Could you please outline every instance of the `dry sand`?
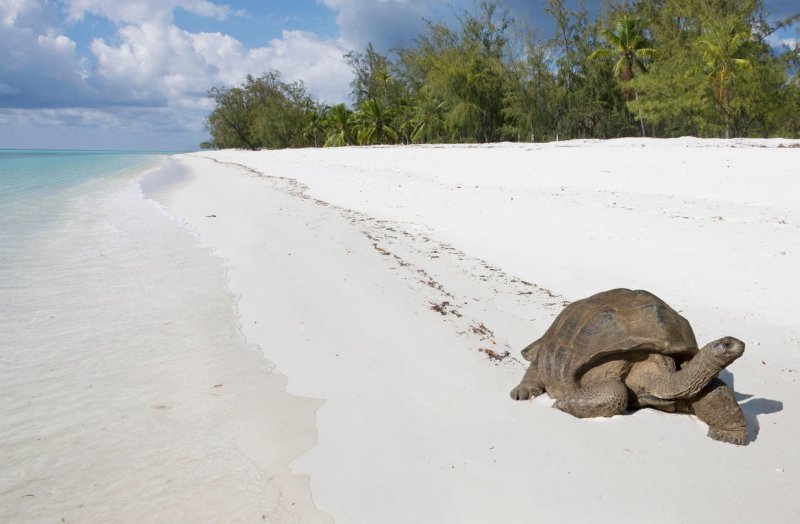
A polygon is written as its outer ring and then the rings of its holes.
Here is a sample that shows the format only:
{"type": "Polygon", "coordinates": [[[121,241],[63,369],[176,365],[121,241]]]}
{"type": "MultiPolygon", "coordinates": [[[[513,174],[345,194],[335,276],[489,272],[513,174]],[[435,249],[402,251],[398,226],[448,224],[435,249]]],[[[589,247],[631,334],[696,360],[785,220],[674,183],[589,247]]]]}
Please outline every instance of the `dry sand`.
{"type": "Polygon", "coordinates": [[[152,195],[229,264],[230,289],[237,294],[243,332],[288,379],[289,393],[325,400],[317,414],[318,444],[291,464],[293,472],[310,476],[315,505],[338,522],[605,522],[798,521],[800,504],[794,493],[800,480],[797,352],[800,334],[796,318],[800,298],[800,207],[797,203],[799,152],[796,141],[627,140],[534,145],[389,147],[261,152],[222,151],[173,158],[192,174],[152,195]],[[747,353],[721,375],[736,391],[750,424],[750,445],[737,447],[711,441],[696,418],[646,410],[602,420],[577,420],[551,408],[546,396],[530,402],[512,402],[507,395],[525,371],[517,351],[544,331],[565,303],[613,287],[647,288],[662,297],[691,321],[701,343],[730,334],[747,341],[747,353]]]}

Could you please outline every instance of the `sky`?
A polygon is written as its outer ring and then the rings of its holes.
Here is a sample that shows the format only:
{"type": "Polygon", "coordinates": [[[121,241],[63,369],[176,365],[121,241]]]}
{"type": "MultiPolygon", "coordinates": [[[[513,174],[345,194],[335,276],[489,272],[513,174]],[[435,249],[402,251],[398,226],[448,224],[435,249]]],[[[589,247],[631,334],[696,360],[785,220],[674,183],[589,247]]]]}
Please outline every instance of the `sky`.
{"type": "MultiPolygon", "coordinates": [[[[342,56],[352,50],[362,51],[370,41],[381,51],[409,44],[424,29],[424,20],[452,22],[455,11],[473,6],[473,0],[248,0],[0,0],[0,148],[124,149],[129,150],[193,150],[207,137],[203,120],[213,107],[206,94],[210,87],[239,85],[248,73],[257,76],[270,68],[280,70],[285,81],[303,80],[312,96],[328,102],[349,101],[351,73],[342,56]]],[[[503,0],[502,4],[512,15],[546,31],[549,23],[542,10],[542,0],[503,0]]],[[[798,0],[767,0],[768,11],[779,17],[798,10],[798,0]]],[[[796,42],[797,32],[775,35],[775,41],[796,42]]],[[[592,13],[600,0],[587,0],[586,5],[592,13]]]]}

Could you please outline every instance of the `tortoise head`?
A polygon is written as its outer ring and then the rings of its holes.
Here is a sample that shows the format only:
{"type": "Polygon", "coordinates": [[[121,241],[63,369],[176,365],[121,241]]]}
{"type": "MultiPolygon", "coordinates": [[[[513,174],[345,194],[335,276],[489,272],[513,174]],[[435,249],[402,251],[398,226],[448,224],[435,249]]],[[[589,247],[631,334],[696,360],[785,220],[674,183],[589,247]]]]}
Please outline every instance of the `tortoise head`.
{"type": "Polygon", "coordinates": [[[744,354],[745,346],[744,342],[733,337],[727,336],[711,342],[702,349],[708,353],[712,358],[723,367],[728,365],[744,354]]]}

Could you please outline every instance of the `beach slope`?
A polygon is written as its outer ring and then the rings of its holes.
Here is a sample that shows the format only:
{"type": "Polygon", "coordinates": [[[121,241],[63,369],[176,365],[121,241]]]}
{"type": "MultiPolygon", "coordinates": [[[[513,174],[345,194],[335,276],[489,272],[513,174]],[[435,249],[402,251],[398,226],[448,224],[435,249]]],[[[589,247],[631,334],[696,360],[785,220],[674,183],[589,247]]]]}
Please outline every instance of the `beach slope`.
{"type": "Polygon", "coordinates": [[[516,145],[380,147],[247,152],[222,151],[172,157],[186,174],[162,183],[148,194],[226,260],[244,334],[288,380],[288,392],[325,401],[317,412],[317,445],[292,463],[292,472],[309,475],[314,503],[338,522],[596,522],[797,521],[800,505],[793,491],[800,480],[800,455],[793,440],[800,430],[797,407],[800,283],[796,270],[800,256],[800,218],[797,141],[625,140],[516,145]],[[542,334],[566,303],[615,286],[652,290],[690,320],[701,344],[728,334],[746,341],[747,353],[720,376],[734,388],[750,425],[749,446],[739,447],[708,440],[705,425],[693,417],[646,410],[606,419],[579,420],[553,409],[547,396],[516,403],[508,395],[526,369],[518,351],[542,334]]]}

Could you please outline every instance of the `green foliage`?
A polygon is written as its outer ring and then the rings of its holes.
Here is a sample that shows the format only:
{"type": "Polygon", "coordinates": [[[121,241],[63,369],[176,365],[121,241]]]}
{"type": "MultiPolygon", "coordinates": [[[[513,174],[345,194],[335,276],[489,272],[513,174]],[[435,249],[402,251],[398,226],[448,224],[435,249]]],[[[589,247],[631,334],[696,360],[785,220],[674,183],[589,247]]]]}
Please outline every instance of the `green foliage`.
{"type": "Polygon", "coordinates": [[[281,81],[278,71],[270,71],[258,78],[248,76],[245,83],[240,87],[230,88],[212,88],[208,95],[215,101],[215,108],[206,119],[206,126],[213,139],[214,146],[221,148],[241,148],[256,149],[261,147],[272,148],[300,147],[306,145],[304,130],[306,125],[307,113],[313,105],[305,90],[302,82],[288,83],[281,81]]]}
{"type": "Polygon", "coordinates": [[[481,0],[469,10],[456,13],[455,25],[429,22],[413,46],[392,51],[393,59],[368,45],[363,53],[354,51],[344,56],[352,71],[352,110],[342,102],[331,107],[312,100],[301,82],[285,83],[276,70],[247,80],[239,87],[213,87],[208,94],[215,104],[205,123],[212,138],[203,148],[276,148],[408,143],[523,141],[630,136],[641,133],[653,136],[800,136],[800,49],[773,49],[766,40],[774,31],[800,25],[800,13],[776,21],[765,14],[762,0],[606,0],[600,14],[591,21],[585,8],[570,9],[565,0],[545,0],[545,9],[556,27],[551,40],[537,39],[534,31],[511,19],[496,0],[481,0]]]}
{"type": "Polygon", "coordinates": [[[765,41],[766,37],[779,26],[784,26],[797,18],[791,17],[772,26],[766,20],[760,0],[716,0],[712,2],[691,2],[687,0],[656,0],[636,4],[637,13],[652,18],[651,30],[661,55],[648,72],[632,82],[641,96],[643,111],[660,136],[696,135],[701,136],[799,136],[790,123],[800,112],[800,106],[790,104],[792,88],[789,79],[791,51],[775,52],[765,41]]]}
{"type": "Polygon", "coordinates": [[[407,142],[416,143],[435,143],[440,142],[447,132],[444,124],[445,102],[439,100],[432,96],[428,89],[423,87],[415,95],[410,104],[411,114],[403,123],[403,127],[406,131],[407,142]]]}
{"type": "Polygon", "coordinates": [[[613,49],[601,48],[596,50],[588,58],[592,60],[601,57],[613,57],[617,59],[613,67],[614,78],[624,81],[632,80],[636,70],[643,73],[647,73],[646,61],[657,57],[657,51],[650,47],[644,32],[647,23],[629,15],[624,15],[617,21],[615,31],[604,29],[600,32],[613,49]]]}
{"type": "Polygon", "coordinates": [[[353,116],[351,111],[343,104],[339,104],[334,106],[327,112],[324,125],[327,130],[327,136],[323,147],[336,147],[352,145],[353,123],[353,116]]]}
{"type": "Polygon", "coordinates": [[[307,96],[302,82],[290,83],[281,82],[279,73],[271,71],[256,79],[248,76],[243,89],[251,96],[250,110],[252,114],[249,116],[251,132],[254,140],[260,147],[271,148],[277,148],[298,147],[304,145],[303,133],[304,127],[304,117],[307,105],[307,96]]]}
{"type": "Polygon", "coordinates": [[[658,56],[658,52],[650,46],[644,31],[648,23],[638,18],[625,14],[617,20],[615,30],[602,29],[601,33],[612,49],[603,47],[596,50],[588,56],[589,61],[601,58],[611,58],[616,59],[612,71],[615,78],[623,83],[622,91],[628,101],[634,100],[643,137],[646,133],[641,105],[637,89],[627,84],[635,77],[635,72],[647,73],[646,61],[653,59],[658,56]]]}
{"type": "Polygon", "coordinates": [[[736,81],[746,70],[751,68],[750,56],[754,47],[750,31],[741,24],[739,20],[732,17],[728,17],[721,20],[710,22],[706,28],[702,37],[696,41],[702,52],[702,59],[705,72],[710,78],[711,87],[710,94],[716,109],[725,122],[726,132],[726,137],[730,136],[731,127],[737,119],[737,107],[734,103],[736,81]]]}
{"type": "Polygon", "coordinates": [[[358,112],[354,114],[355,131],[357,139],[358,145],[387,144],[395,144],[398,140],[398,134],[391,126],[391,116],[389,112],[384,109],[376,99],[370,99],[363,103],[358,112]]]}
{"type": "Polygon", "coordinates": [[[318,147],[323,144],[326,131],[325,124],[325,117],[329,107],[314,102],[307,98],[303,103],[304,109],[304,126],[302,131],[303,137],[309,146],[318,147]]]}
{"type": "Polygon", "coordinates": [[[532,35],[526,35],[520,44],[518,56],[512,56],[509,65],[508,79],[502,104],[505,121],[502,131],[503,139],[515,141],[530,141],[554,139],[556,98],[559,90],[551,70],[551,50],[549,45],[537,42],[532,35]]]}
{"type": "Polygon", "coordinates": [[[453,28],[441,23],[428,23],[425,33],[419,37],[417,47],[400,51],[399,74],[406,79],[410,96],[419,105],[414,112],[416,122],[415,141],[487,142],[497,140],[504,122],[502,100],[508,78],[508,69],[504,61],[507,49],[508,30],[512,22],[504,13],[498,13],[495,2],[480,2],[477,14],[461,13],[459,27],[453,28]],[[444,135],[431,136],[432,127],[437,127],[444,135]]]}
{"type": "Polygon", "coordinates": [[[639,107],[649,123],[650,134],[654,136],[707,136],[716,133],[715,117],[712,108],[706,101],[704,88],[705,80],[696,70],[696,66],[691,55],[681,53],[660,59],[657,67],[652,67],[648,74],[638,76],[629,83],[640,94],[639,107]]]}
{"type": "Polygon", "coordinates": [[[241,148],[256,149],[257,145],[251,134],[251,127],[248,119],[250,100],[246,92],[241,88],[215,88],[210,89],[208,96],[214,100],[215,108],[206,120],[206,127],[213,138],[214,143],[223,148],[241,148]]]}
{"type": "Polygon", "coordinates": [[[406,94],[403,84],[395,78],[392,72],[393,65],[387,57],[378,53],[370,42],[364,54],[352,51],[344,56],[353,73],[353,79],[350,83],[355,107],[359,107],[368,100],[377,100],[386,107],[402,98],[406,94]]]}

